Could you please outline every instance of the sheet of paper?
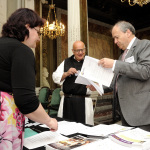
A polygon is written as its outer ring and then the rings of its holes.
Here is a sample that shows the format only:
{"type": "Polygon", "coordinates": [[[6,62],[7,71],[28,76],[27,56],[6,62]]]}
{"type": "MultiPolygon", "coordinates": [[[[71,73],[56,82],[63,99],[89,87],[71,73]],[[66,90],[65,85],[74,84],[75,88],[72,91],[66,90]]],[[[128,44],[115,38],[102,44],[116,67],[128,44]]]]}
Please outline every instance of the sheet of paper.
{"type": "MultiPolygon", "coordinates": [[[[72,134],[77,133],[81,130],[87,130],[88,128],[92,128],[87,126],[86,126],[80,123],[73,122],[63,121],[59,121],[58,124],[58,130],[56,132],[60,134],[67,135],[65,136],[72,134]]],[[[40,127],[47,128],[47,126],[43,124],[44,125],[39,125],[40,127]]]]}
{"type": "Polygon", "coordinates": [[[75,83],[87,85],[90,85],[91,84],[88,79],[85,78],[79,75],[78,75],[77,79],[76,77],[75,83]]]}
{"type": "Polygon", "coordinates": [[[104,91],[102,85],[94,82],[90,80],[89,79],[90,84],[94,86],[98,93],[102,96],[103,93],[104,95],[104,91]]]}
{"type": "Polygon", "coordinates": [[[75,81],[75,83],[80,84],[89,85],[93,85],[100,95],[104,94],[104,92],[103,88],[101,84],[98,85],[94,82],[81,76],[79,75],[81,74],[79,74],[75,81]]]}
{"type": "Polygon", "coordinates": [[[115,73],[113,73],[111,68],[103,68],[103,67],[98,65],[98,61],[100,60],[87,56],[86,55],[84,61],[81,71],[79,75],[80,75],[80,76],[95,82],[100,83],[103,85],[104,85],[109,87],[113,78],[114,74],[115,73]]]}
{"type": "Polygon", "coordinates": [[[88,129],[89,130],[82,130],[79,132],[85,134],[89,135],[102,136],[107,136],[113,133],[125,131],[133,128],[131,127],[126,127],[116,124],[108,125],[102,124],[98,124],[100,125],[97,125],[88,129]]]}
{"type": "Polygon", "coordinates": [[[59,122],[58,123],[58,131],[57,132],[61,134],[66,135],[66,136],[72,134],[77,133],[83,130],[88,130],[86,129],[92,128],[87,126],[86,126],[80,123],[73,122],[61,121],[59,122]]]}
{"type": "Polygon", "coordinates": [[[24,146],[29,149],[31,149],[43,146],[48,144],[53,143],[58,141],[67,139],[67,138],[55,132],[47,131],[45,132],[43,132],[38,134],[25,139],[24,140],[24,146]]]}

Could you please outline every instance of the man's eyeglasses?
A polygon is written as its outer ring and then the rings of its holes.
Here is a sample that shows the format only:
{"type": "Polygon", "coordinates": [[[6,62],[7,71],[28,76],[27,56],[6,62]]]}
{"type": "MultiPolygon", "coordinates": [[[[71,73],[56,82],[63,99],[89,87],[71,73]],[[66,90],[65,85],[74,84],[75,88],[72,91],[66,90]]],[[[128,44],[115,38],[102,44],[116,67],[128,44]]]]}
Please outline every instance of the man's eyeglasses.
{"type": "Polygon", "coordinates": [[[82,48],[84,49],[79,49],[75,50],[73,49],[74,52],[79,53],[80,51],[84,53],[86,49],[87,48],[82,48]]]}
{"type": "Polygon", "coordinates": [[[37,32],[37,33],[40,37],[41,33],[41,32],[35,28],[34,28],[37,32]]]}

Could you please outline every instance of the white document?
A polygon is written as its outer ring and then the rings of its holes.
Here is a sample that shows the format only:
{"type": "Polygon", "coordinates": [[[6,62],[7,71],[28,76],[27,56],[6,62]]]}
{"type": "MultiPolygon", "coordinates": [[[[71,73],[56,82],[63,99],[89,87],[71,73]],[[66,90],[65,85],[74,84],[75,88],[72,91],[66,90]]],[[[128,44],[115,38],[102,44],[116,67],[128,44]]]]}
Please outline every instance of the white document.
{"type": "Polygon", "coordinates": [[[87,56],[85,56],[85,58],[80,74],[81,76],[93,81],[109,87],[113,78],[114,74],[112,71],[112,69],[108,68],[108,69],[98,65],[98,61],[100,60],[87,56]]]}
{"type": "Polygon", "coordinates": [[[116,133],[132,129],[132,127],[127,127],[116,124],[109,125],[101,124],[91,127],[89,127],[80,123],[64,121],[60,121],[59,123],[58,121],[58,131],[57,131],[59,134],[68,135],[76,133],[80,133],[88,135],[103,136],[107,136],[113,133],[116,133]]]}
{"type": "Polygon", "coordinates": [[[130,57],[126,59],[125,58],[125,62],[131,63],[135,62],[134,57],[135,56],[132,56],[130,57]]]}
{"type": "Polygon", "coordinates": [[[47,131],[45,132],[43,132],[36,135],[32,136],[28,138],[25,138],[24,141],[24,146],[29,149],[32,149],[46,145],[51,143],[58,142],[58,141],[67,139],[67,138],[55,132],[47,131]]]}
{"type": "Polygon", "coordinates": [[[75,83],[83,84],[86,85],[90,85],[91,84],[89,80],[81,76],[80,75],[79,73],[78,76],[75,81],[75,83]]]}
{"type": "Polygon", "coordinates": [[[89,81],[91,85],[93,85],[100,95],[102,96],[103,93],[104,95],[104,91],[102,86],[99,82],[99,84],[94,82],[90,80],[89,81]]]}
{"type": "Polygon", "coordinates": [[[127,127],[116,124],[108,125],[102,124],[98,124],[100,125],[97,125],[88,129],[89,130],[81,130],[80,133],[90,135],[98,136],[102,136],[106,137],[111,134],[114,133],[116,133],[132,129],[132,127],[127,127]]]}
{"type": "Polygon", "coordinates": [[[72,134],[77,133],[83,130],[89,130],[87,129],[92,128],[87,126],[86,126],[80,123],[73,122],[61,121],[59,122],[58,123],[58,131],[57,132],[61,134],[66,135],[66,136],[72,134]]]}
{"type": "Polygon", "coordinates": [[[101,96],[104,92],[102,86],[103,85],[107,86],[108,87],[109,87],[112,81],[114,74],[114,72],[113,74],[111,67],[110,69],[104,68],[103,67],[98,65],[98,61],[100,60],[87,56],[86,55],[84,61],[80,74],[79,72],[77,79],[76,77],[75,83],[83,84],[88,85],[92,84],[96,89],[99,93],[101,96]]]}
{"type": "Polygon", "coordinates": [[[101,95],[105,93],[104,92],[103,88],[101,84],[97,84],[94,82],[79,75],[78,76],[75,81],[75,83],[77,83],[87,85],[93,85],[100,95],[103,96],[101,95]]]}

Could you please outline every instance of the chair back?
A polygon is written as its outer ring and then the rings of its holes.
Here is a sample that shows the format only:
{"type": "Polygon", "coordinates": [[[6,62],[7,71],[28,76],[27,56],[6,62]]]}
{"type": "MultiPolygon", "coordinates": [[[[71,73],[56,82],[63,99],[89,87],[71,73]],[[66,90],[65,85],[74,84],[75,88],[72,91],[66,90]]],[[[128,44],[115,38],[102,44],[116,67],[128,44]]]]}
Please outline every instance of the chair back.
{"type": "Polygon", "coordinates": [[[46,108],[49,102],[49,97],[51,94],[51,89],[50,91],[49,87],[42,87],[39,92],[39,98],[38,96],[39,100],[43,106],[45,108],[46,108]]]}
{"type": "Polygon", "coordinates": [[[61,88],[56,88],[52,93],[52,95],[49,107],[50,107],[50,111],[49,115],[57,116],[58,111],[60,103],[61,98],[60,94],[61,88]]]}

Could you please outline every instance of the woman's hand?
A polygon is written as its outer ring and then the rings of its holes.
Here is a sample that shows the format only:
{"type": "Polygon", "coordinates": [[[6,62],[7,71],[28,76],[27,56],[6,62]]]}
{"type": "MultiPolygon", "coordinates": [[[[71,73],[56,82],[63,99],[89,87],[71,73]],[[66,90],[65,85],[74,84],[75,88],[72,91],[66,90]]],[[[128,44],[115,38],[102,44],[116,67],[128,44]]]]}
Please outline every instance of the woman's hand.
{"type": "Polygon", "coordinates": [[[52,118],[51,118],[49,123],[47,125],[50,129],[50,131],[54,132],[58,130],[58,123],[56,119],[52,118]]]}

